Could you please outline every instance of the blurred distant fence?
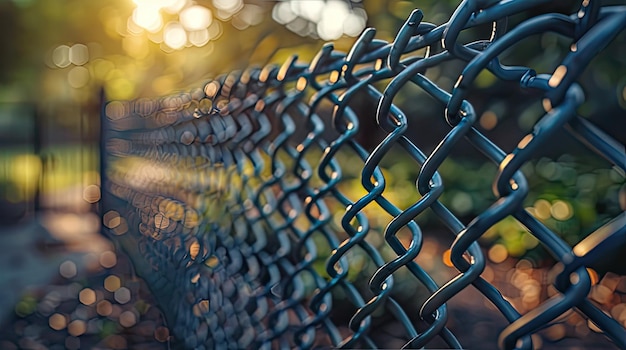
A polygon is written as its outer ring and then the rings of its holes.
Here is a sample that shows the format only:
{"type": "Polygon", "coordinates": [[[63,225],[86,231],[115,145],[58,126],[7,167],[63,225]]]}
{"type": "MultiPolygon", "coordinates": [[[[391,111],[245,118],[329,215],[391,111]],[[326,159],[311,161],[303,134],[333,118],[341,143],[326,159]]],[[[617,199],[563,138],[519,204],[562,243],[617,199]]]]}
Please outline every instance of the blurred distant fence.
{"type": "Polygon", "coordinates": [[[0,103],[0,121],[3,126],[0,130],[0,192],[4,195],[0,196],[0,225],[16,222],[23,217],[33,213],[37,204],[33,202],[32,198],[27,198],[24,192],[35,192],[37,185],[36,178],[20,187],[14,184],[14,179],[18,177],[15,173],[21,178],[36,177],[27,171],[23,171],[24,166],[14,163],[24,163],[23,158],[16,160],[14,155],[35,154],[39,152],[40,146],[39,130],[36,126],[36,115],[34,106],[23,103],[0,103]]]}
{"type": "Polygon", "coordinates": [[[104,106],[104,170],[103,223],[113,239],[129,253],[139,274],[147,280],[164,310],[176,337],[189,348],[308,348],[320,345],[344,347],[385,347],[374,324],[379,314],[396,323],[407,347],[428,347],[436,337],[452,348],[463,347],[447,327],[447,301],[467,287],[478,289],[499,311],[509,323],[499,335],[500,348],[532,348],[532,335],[572,308],[583,315],[619,347],[626,348],[625,320],[606,314],[587,297],[593,282],[586,268],[626,242],[626,214],[620,214],[572,247],[521,206],[530,188],[520,168],[549,146],[554,134],[563,129],[623,172],[626,168],[624,146],[576,113],[586,96],[575,80],[588,65],[626,26],[626,6],[600,6],[598,1],[584,1],[576,15],[546,13],[530,18],[507,30],[506,18],[547,1],[464,1],[445,24],[438,26],[422,21],[422,11],[414,10],[391,43],[375,39],[375,29],[366,29],[347,55],[326,44],[308,65],[290,57],[283,65],[249,69],[219,77],[194,90],[153,100],[113,101],[104,106]],[[494,286],[481,277],[487,263],[477,241],[493,225],[511,215],[559,262],[550,271],[550,282],[558,292],[522,316],[494,286]],[[477,117],[471,103],[464,99],[477,75],[486,69],[500,80],[518,82],[521,89],[540,91],[545,113],[511,153],[505,152],[475,127],[477,117]],[[437,170],[454,149],[469,143],[498,169],[493,182],[494,203],[465,225],[452,210],[439,201],[446,180],[437,170]],[[429,155],[409,140],[407,134],[427,134],[429,130],[414,130],[393,97],[408,83],[421,88],[439,105],[450,130],[429,155]],[[459,275],[441,286],[415,261],[422,251],[423,233],[415,220],[427,210],[436,215],[455,238],[449,256],[459,275]],[[531,67],[502,65],[498,56],[521,41],[546,32],[555,32],[571,40],[571,46],[552,74],[537,74],[531,67]],[[421,198],[403,211],[385,196],[386,179],[378,164],[392,152],[405,152],[419,171],[415,186],[421,198]],[[360,133],[359,117],[349,103],[359,93],[377,101],[376,122],[387,135],[370,153],[354,138],[360,133]],[[392,295],[402,266],[425,288],[415,299],[425,300],[418,309],[404,309],[392,295]],[[365,208],[378,206],[391,216],[383,237],[396,256],[386,260],[371,242],[372,229],[365,208]],[[452,59],[466,63],[451,91],[444,90],[426,77],[427,70],[452,59]],[[365,195],[357,198],[338,189],[343,169],[359,166],[365,195]],[[492,37],[467,43],[458,40],[463,29],[493,22],[492,37]],[[376,268],[365,282],[351,276],[363,266],[363,257],[376,268]],[[344,151],[359,156],[361,164],[342,164],[336,156],[344,151]],[[409,232],[410,240],[402,242],[396,234],[402,230],[409,232]],[[337,309],[353,311],[350,318],[334,313],[337,309]]]}

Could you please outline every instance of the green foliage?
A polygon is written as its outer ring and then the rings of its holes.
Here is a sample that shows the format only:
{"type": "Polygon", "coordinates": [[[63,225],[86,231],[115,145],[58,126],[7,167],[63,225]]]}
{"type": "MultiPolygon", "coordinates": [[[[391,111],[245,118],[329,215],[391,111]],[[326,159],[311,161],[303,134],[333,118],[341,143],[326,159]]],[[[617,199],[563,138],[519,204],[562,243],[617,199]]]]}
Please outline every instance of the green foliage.
{"type": "MultiPolygon", "coordinates": [[[[616,170],[603,165],[595,158],[574,158],[568,154],[554,160],[544,157],[527,164],[523,169],[529,184],[529,192],[524,204],[525,209],[572,246],[622,211],[619,201],[620,189],[626,185],[626,179],[616,170]]],[[[445,189],[439,200],[466,224],[497,200],[492,191],[492,186],[497,170],[496,165],[471,158],[446,160],[439,169],[445,189]]],[[[403,210],[420,199],[415,183],[420,169],[414,161],[394,153],[393,161],[383,162],[382,169],[386,179],[385,197],[403,210]]],[[[497,243],[504,244],[510,256],[523,257],[530,253],[542,259],[543,253],[536,251],[539,242],[520,224],[513,217],[507,217],[488,230],[483,236],[482,243],[488,246],[497,243]]],[[[351,198],[357,199],[366,193],[360,183],[360,166],[345,167],[344,180],[339,187],[351,198]]],[[[364,209],[374,226],[372,235],[381,234],[391,217],[374,203],[364,209]]],[[[428,212],[417,217],[417,221],[426,232],[440,228],[441,224],[432,213],[428,212]]],[[[339,156],[344,164],[357,164],[361,160],[345,155],[339,156]]]]}
{"type": "Polygon", "coordinates": [[[20,317],[25,317],[31,314],[36,310],[37,304],[37,300],[34,296],[29,294],[25,294],[20,301],[16,304],[15,309],[15,313],[20,317]]]}

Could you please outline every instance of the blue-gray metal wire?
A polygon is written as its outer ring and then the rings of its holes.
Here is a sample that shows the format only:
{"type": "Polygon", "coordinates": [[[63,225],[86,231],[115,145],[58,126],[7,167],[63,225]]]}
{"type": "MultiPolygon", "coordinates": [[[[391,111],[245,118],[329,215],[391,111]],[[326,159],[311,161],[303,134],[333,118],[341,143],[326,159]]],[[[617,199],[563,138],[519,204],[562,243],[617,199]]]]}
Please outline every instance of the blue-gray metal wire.
{"type": "Polygon", "coordinates": [[[375,39],[375,29],[365,29],[348,54],[336,52],[331,44],[324,45],[310,64],[302,64],[294,55],[280,67],[271,65],[224,75],[191,92],[172,95],[158,100],[114,101],[105,107],[105,176],[104,219],[113,239],[128,251],[139,274],[148,281],[169,318],[176,336],[189,348],[310,348],[318,345],[377,348],[371,316],[381,307],[402,326],[407,347],[426,347],[438,336],[451,348],[463,347],[447,327],[447,301],[471,285],[483,294],[510,323],[499,336],[499,347],[532,349],[531,336],[572,307],[584,314],[620,348],[626,348],[626,329],[586,298],[592,285],[586,267],[626,240],[626,216],[623,212],[573,248],[522,207],[530,186],[520,168],[539,154],[555,132],[564,129],[621,170],[626,171],[624,147],[576,113],[586,97],[576,80],[592,59],[626,27],[626,6],[600,6],[599,1],[584,1],[577,15],[546,13],[525,20],[507,31],[504,20],[547,1],[466,1],[462,2],[448,21],[440,26],[425,22],[419,9],[412,12],[392,43],[375,39]],[[487,262],[476,241],[494,224],[511,215],[533,235],[559,263],[552,269],[557,294],[522,316],[481,274],[487,262]],[[516,81],[524,88],[542,92],[545,114],[508,155],[475,127],[477,117],[471,103],[464,99],[477,75],[486,69],[502,81],[516,81]],[[439,199],[445,189],[438,168],[463,138],[499,168],[492,187],[497,200],[465,226],[439,199]],[[444,108],[449,131],[429,155],[406,137],[412,129],[403,110],[394,104],[394,97],[408,83],[418,86],[444,108]],[[427,208],[437,216],[455,237],[450,257],[459,275],[440,287],[415,261],[424,243],[420,227],[415,221],[427,208]],[[553,31],[571,40],[572,47],[552,74],[538,74],[530,67],[505,66],[497,59],[501,53],[527,37],[553,31]],[[403,211],[383,195],[386,180],[378,164],[397,145],[407,152],[420,170],[416,188],[422,198],[403,211]],[[364,93],[379,102],[375,120],[387,135],[371,153],[356,141],[360,119],[348,105],[354,96],[364,93]],[[403,266],[431,293],[419,310],[404,310],[393,296],[394,272],[403,266]],[[339,190],[343,170],[336,154],[350,151],[362,160],[361,183],[368,193],[355,201],[339,190]],[[377,204],[392,217],[383,236],[397,257],[388,261],[366,240],[371,226],[363,209],[377,204]],[[446,91],[424,76],[427,70],[452,59],[466,63],[452,91],[446,91]],[[352,250],[362,251],[377,268],[368,282],[369,291],[362,291],[348,277],[352,250]],[[333,314],[333,296],[341,290],[355,311],[347,325],[337,324],[333,314]],[[463,29],[494,22],[490,39],[461,44],[458,36],[463,29]],[[333,215],[329,202],[344,208],[340,233],[330,225],[333,215]],[[334,106],[331,120],[324,120],[318,112],[323,104],[334,106]],[[395,234],[406,227],[412,235],[406,248],[395,234]],[[312,266],[318,258],[328,257],[323,272],[312,266]],[[122,221],[128,223],[128,233],[115,231],[122,221]],[[318,164],[311,164],[311,155],[322,153],[318,164]],[[319,247],[330,247],[330,252],[318,251],[319,247]],[[415,53],[426,48],[425,56],[415,53]],[[388,81],[381,92],[381,81],[388,81]]]}

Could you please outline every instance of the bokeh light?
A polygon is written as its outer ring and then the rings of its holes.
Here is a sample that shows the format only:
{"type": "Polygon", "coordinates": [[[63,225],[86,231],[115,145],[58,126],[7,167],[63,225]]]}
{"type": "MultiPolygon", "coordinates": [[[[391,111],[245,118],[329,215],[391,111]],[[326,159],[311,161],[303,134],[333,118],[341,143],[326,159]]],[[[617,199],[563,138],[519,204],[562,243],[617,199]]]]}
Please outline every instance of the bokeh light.
{"type": "Polygon", "coordinates": [[[537,200],[534,204],[534,210],[535,216],[539,219],[544,220],[548,220],[546,219],[550,218],[551,206],[550,202],[544,199],[539,199],[541,200],[537,200]]]}
{"type": "Polygon", "coordinates": [[[232,23],[234,27],[240,30],[244,30],[250,26],[254,26],[260,24],[264,18],[263,9],[259,6],[252,4],[246,4],[234,17],[232,23]]]}
{"type": "Polygon", "coordinates": [[[498,117],[493,111],[489,110],[484,112],[480,118],[479,123],[482,128],[486,130],[490,130],[494,128],[497,125],[498,121],[498,117]]]}
{"type": "Polygon", "coordinates": [[[67,320],[66,316],[63,315],[58,313],[54,313],[56,314],[51,315],[49,319],[49,326],[53,329],[59,331],[63,329],[67,326],[67,320]]]}
{"type": "Polygon", "coordinates": [[[157,3],[160,3],[164,11],[168,13],[173,14],[180,12],[189,2],[189,0],[158,0],[157,3]]]}
{"type": "Polygon", "coordinates": [[[160,30],[163,25],[163,20],[161,16],[158,8],[154,6],[138,6],[133,12],[132,17],[131,17],[134,24],[150,32],[156,32],[160,30]]]}
{"type": "Polygon", "coordinates": [[[289,29],[302,36],[309,36],[318,37],[323,40],[329,41],[338,39],[343,35],[354,37],[359,35],[366,26],[367,18],[367,14],[362,8],[343,0],[318,0],[304,1],[292,0],[277,2],[274,6],[272,12],[272,18],[277,22],[284,25],[289,29]]]}
{"type": "Polygon", "coordinates": [[[77,66],[72,68],[68,73],[68,79],[69,85],[73,88],[78,89],[84,87],[89,82],[90,76],[89,71],[85,67],[81,66],[77,66]]]}
{"type": "Polygon", "coordinates": [[[171,22],[166,25],[163,31],[163,39],[165,44],[172,49],[177,50],[184,48],[187,42],[187,33],[181,24],[176,22],[171,22]]]}
{"type": "MultiPolygon", "coordinates": [[[[138,0],[133,1],[136,6],[132,14],[127,21],[126,30],[129,35],[123,39],[125,51],[130,55],[142,59],[148,57],[150,49],[139,44],[145,42],[146,36],[151,43],[159,44],[160,50],[166,53],[172,53],[190,47],[203,47],[220,37],[222,30],[220,23],[214,20],[216,18],[222,21],[232,20],[233,27],[243,30],[250,26],[259,24],[263,19],[261,6],[249,4],[244,6],[243,0],[216,0],[208,4],[199,4],[184,0],[159,0],[151,1],[138,0]],[[143,35],[145,30],[147,35],[143,35]]],[[[163,92],[156,91],[162,95],[172,87],[168,86],[163,92]]],[[[212,51],[210,46],[207,52],[212,51]]]]}
{"type": "Polygon", "coordinates": [[[82,320],[78,320],[78,319],[70,322],[67,327],[68,331],[69,334],[75,337],[78,337],[85,333],[86,329],[86,325],[84,321],[82,320]]]}
{"type": "Polygon", "coordinates": [[[59,271],[62,277],[69,279],[75,277],[77,273],[77,269],[76,265],[73,261],[67,260],[60,264],[59,271]]]}
{"type": "Polygon", "coordinates": [[[103,222],[104,226],[108,228],[113,229],[120,225],[121,221],[120,214],[113,210],[110,211],[104,214],[103,218],[103,222]]]}
{"type": "Polygon", "coordinates": [[[169,337],[169,329],[166,327],[159,327],[155,329],[154,334],[155,339],[160,342],[164,342],[168,341],[169,337]]]}
{"type": "Polygon", "coordinates": [[[137,321],[137,318],[134,312],[133,312],[129,310],[121,313],[119,317],[119,322],[123,327],[127,328],[131,327],[135,325],[137,321]]]}
{"type": "Polygon", "coordinates": [[[443,253],[442,256],[442,260],[445,266],[450,267],[454,267],[454,265],[451,260],[451,251],[450,249],[446,249],[443,253]]]}
{"type": "Polygon", "coordinates": [[[90,288],[86,288],[82,290],[81,290],[79,294],[79,301],[85,305],[91,305],[95,303],[96,301],[96,294],[94,290],[90,288]]]}
{"type": "Polygon", "coordinates": [[[114,267],[117,263],[117,257],[115,253],[112,251],[109,250],[105,251],[100,254],[99,261],[100,265],[104,268],[110,268],[114,267]]]}
{"type": "MultiPolygon", "coordinates": [[[[290,3],[286,1],[282,1],[277,3],[274,7],[272,12],[272,16],[274,20],[281,24],[288,24],[294,20],[298,17],[296,13],[292,11],[290,3]]],[[[318,3],[322,3],[315,1],[318,3]]]]}
{"type": "Polygon", "coordinates": [[[70,57],[70,47],[66,45],[60,45],[53,50],[52,55],[52,60],[55,65],[60,68],[63,68],[67,67],[71,64],[70,57]]]}
{"type": "Polygon", "coordinates": [[[189,42],[195,46],[200,47],[204,46],[205,45],[209,42],[210,38],[209,31],[206,27],[204,29],[192,31],[188,33],[188,38],[189,42]]]}
{"type": "Polygon", "coordinates": [[[242,9],[243,5],[243,0],[213,0],[213,4],[218,10],[219,16],[225,19],[228,18],[238,11],[242,9]]]}
{"type": "Polygon", "coordinates": [[[117,302],[121,304],[125,304],[129,302],[131,299],[131,291],[127,288],[125,287],[121,287],[114,292],[114,297],[117,302]]]}
{"type": "Polygon", "coordinates": [[[68,58],[72,64],[80,66],[85,64],[89,61],[89,57],[88,48],[86,45],[78,43],[73,45],[69,50],[68,58]]]}
{"type": "Polygon", "coordinates": [[[114,228],[113,229],[113,233],[116,235],[122,235],[128,232],[128,225],[126,221],[126,219],[120,217],[119,221],[119,225],[114,228]]]}
{"type": "Polygon", "coordinates": [[[99,201],[101,197],[100,187],[92,184],[85,187],[83,191],[83,199],[87,202],[91,204],[95,203],[99,201]]]}
{"type": "Polygon", "coordinates": [[[179,16],[180,21],[184,28],[189,31],[196,31],[206,29],[211,24],[212,20],[212,15],[211,11],[207,8],[199,5],[195,5],[182,10],[179,16]]]}
{"type": "Polygon", "coordinates": [[[104,287],[107,291],[111,292],[115,292],[117,290],[121,287],[121,281],[119,277],[114,275],[109,275],[111,276],[106,277],[104,281],[104,287]]]}
{"type": "Polygon", "coordinates": [[[558,220],[564,221],[572,217],[573,215],[572,209],[570,204],[566,202],[561,200],[557,200],[551,205],[550,212],[553,217],[558,220]]]}
{"type": "Polygon", "coordinates": [[[488,254],[489,259],[495,263],[501,263],[507,259],[508,255],[507,247],[501,244],[495,244],[489,249],[488,254]]]}
{"type": "Polygon", "coordinates": [[[101,300],[96,306],[96,312],[100,315],[105,317],[111,315],[113,308],[112,309],[112,304],[107,300],[101,300]]]}

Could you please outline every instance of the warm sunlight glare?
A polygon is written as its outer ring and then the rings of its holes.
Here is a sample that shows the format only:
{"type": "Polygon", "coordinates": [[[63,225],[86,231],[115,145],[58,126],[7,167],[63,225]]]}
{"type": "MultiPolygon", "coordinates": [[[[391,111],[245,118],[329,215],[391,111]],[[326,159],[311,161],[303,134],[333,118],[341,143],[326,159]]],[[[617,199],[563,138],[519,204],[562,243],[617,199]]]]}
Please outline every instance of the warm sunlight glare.
{"type": "Polygon", "coordinates": [[[343,35],[347,35],[352,37],[358,36],[365,27],[367,19],[367,14],[362,8],[355,6],[351,6],[348,2],[341,0],[320,0],[302,1],[292,0],[290,1],[282,1],[275,4],[272,13],[272,18],[277,22],[284,25],[289,29],[302,36],[317,36],[324,40],[334,40],[338,39],[343,35]]]}
{"type": "Polygon", "coordinates": [[[187,34],[181,23],[172,22],[168,23],[164,29],[163,39],[165,44],[171,48],[177,50],[183,48],[187,42],[187,34]]]}
{"type": "Polygon", "coordinates": [[[163,25],[163,21],[160,13],[158,8],[154,6],[141,6],[136,8],[133,12],[132,19],[135,24],[144,29],[150,32],[155,32],[161,29],[163,25]]]}
{"type": "Polygon", "coordinates": [[[189,31],[194,31],[206,29],[211,24],[212,20],[212,15],[211,11],[207,8],[202,6],[197,5],[186,8],[179,14],[180,21],[184,28],[189,31]]]}

